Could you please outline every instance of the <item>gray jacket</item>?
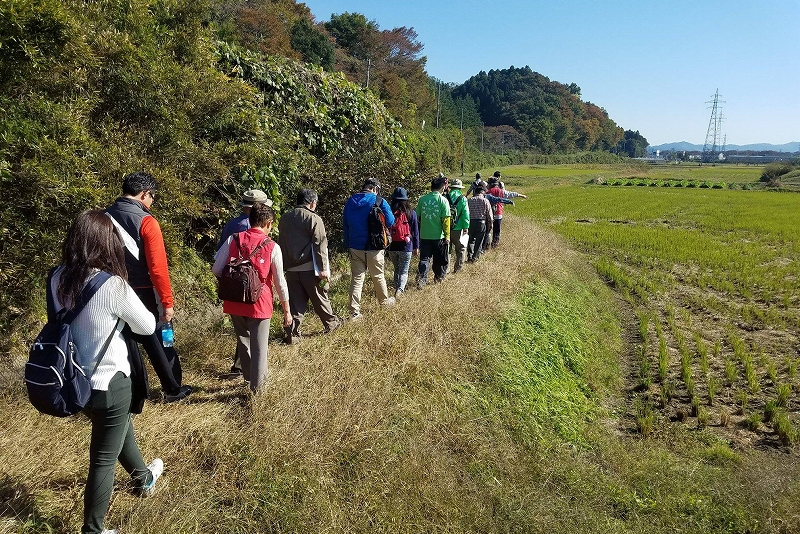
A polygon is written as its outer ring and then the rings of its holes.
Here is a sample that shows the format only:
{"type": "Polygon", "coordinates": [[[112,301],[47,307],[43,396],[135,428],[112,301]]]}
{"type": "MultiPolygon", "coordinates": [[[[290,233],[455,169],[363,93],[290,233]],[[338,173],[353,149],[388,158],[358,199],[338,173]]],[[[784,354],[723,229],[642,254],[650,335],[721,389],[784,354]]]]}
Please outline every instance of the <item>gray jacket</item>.
{"type": "Polygon", "coordinates": [[[284,270],[288,271],[293,270],[297,271],[314,270],[318,272],[329,271],[327,235],[322,218],[317,214],[304,206],[299,206],[281,216],[278,227],[279,235],[277,240],[283,254],[284,270]]]}

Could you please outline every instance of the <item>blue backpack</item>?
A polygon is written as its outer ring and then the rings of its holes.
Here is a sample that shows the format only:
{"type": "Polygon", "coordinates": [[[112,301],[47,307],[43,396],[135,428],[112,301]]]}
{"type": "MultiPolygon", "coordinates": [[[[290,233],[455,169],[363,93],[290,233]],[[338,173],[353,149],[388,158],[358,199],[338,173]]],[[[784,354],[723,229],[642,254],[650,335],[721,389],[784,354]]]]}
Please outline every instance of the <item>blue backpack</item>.
{"type": "MultiPolygon", "coordinates": [[[[48,277],[47,291],[48,320],[29,350],[29,358],[25,368],[24,377],[30,401],[37,410],[43,413],[59,417],[65,417],[80,412],[88,402],[91,394],[91,384],[89,378],[78,363],[78,352],[72,337],[71,324],[102,285],[112,276],[108,273],[101,271],[85,285],[74,307],[70,310],[64,309],[57,312],[50,284],[55,268],[48,277]]],[[[99,354],[98,364],[103,357],[117,328],[116,325],[99,354]]]]}

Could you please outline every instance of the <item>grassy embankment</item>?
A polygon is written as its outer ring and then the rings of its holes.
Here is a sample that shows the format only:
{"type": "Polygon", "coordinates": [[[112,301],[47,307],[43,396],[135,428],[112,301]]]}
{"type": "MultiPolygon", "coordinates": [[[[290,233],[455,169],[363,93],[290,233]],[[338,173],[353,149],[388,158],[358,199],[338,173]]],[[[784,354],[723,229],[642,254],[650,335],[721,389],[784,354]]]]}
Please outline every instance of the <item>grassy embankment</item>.
{"type": "MultiPolygon", "coordinates": [[[[190,381],[201,388],[189,401],[176,405],[151,404],[135,422],[146,459],[160,454],[168,465],[163,485],[153,498],[140,502],[119,482],[108,524],[128,532],[786,532],[798,529],[795,455],[732,449],[713,432],[672,425],[654,438],[640,439],[625,425],[626,397],[619,396],[621,344],[619,326],[625,307],[599,281],[586,262],[550,232],[511,215],[504,226],[504,248],[441,285],[413,292],[390,311],[367,306],[368,320],[347,325],[330,336],[311,337],[298,346],[272,346],[272,379],[267,393],[252,399],[244,387],[215,379],[226,367],[233,343],[217,311],[183,318],[182,348],[190,381]]],[[[22,360],[18,356],[3,365],[0,419],[0,531],[21,532],[75,531],[80,522],[89,427],[79,418],[59,422],[32,413],[17,380],[22,360]]],[[[334,286],[336,305],[342,306],[347,277],[334,286]]],[[[539,203],[539,197],[510,210],[520,214],[539,203]]],[[[528,192],[537,188],[526,178],[528,192]]]]}

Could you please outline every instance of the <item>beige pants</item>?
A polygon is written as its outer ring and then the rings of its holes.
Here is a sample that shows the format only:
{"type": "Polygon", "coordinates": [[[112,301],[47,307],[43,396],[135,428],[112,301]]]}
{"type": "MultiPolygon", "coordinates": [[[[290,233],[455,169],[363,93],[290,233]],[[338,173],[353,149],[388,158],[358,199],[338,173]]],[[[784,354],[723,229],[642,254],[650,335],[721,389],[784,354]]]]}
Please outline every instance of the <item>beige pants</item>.
{"type": "Polygon", "coordinates": [[[360,313],[360,305],[363,286],[367,270],[373,281],[378,302],[382,305],[389,297],[384,272],[385,250],[380,250],[368,251],[358,250],[351,248],[350,253],[351,276],[350,295],[350,310],[352,314],[360,313]]]}

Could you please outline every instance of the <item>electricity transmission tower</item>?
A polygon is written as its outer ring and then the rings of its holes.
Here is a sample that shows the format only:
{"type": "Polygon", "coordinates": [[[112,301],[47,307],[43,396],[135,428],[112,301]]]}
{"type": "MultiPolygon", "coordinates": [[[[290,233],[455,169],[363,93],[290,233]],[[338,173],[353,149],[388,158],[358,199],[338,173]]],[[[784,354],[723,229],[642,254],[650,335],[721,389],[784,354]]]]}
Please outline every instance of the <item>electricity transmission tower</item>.
{"type": "Polygon", "coordinates": [[[711,114],[702,155],[702,162],[713,162],[717,159],[720,147],[721,129],[723,119],[721,105],[722,101],[719,100],[718,88],[712,100],[706,103],[711,105],[711,114]]]}

